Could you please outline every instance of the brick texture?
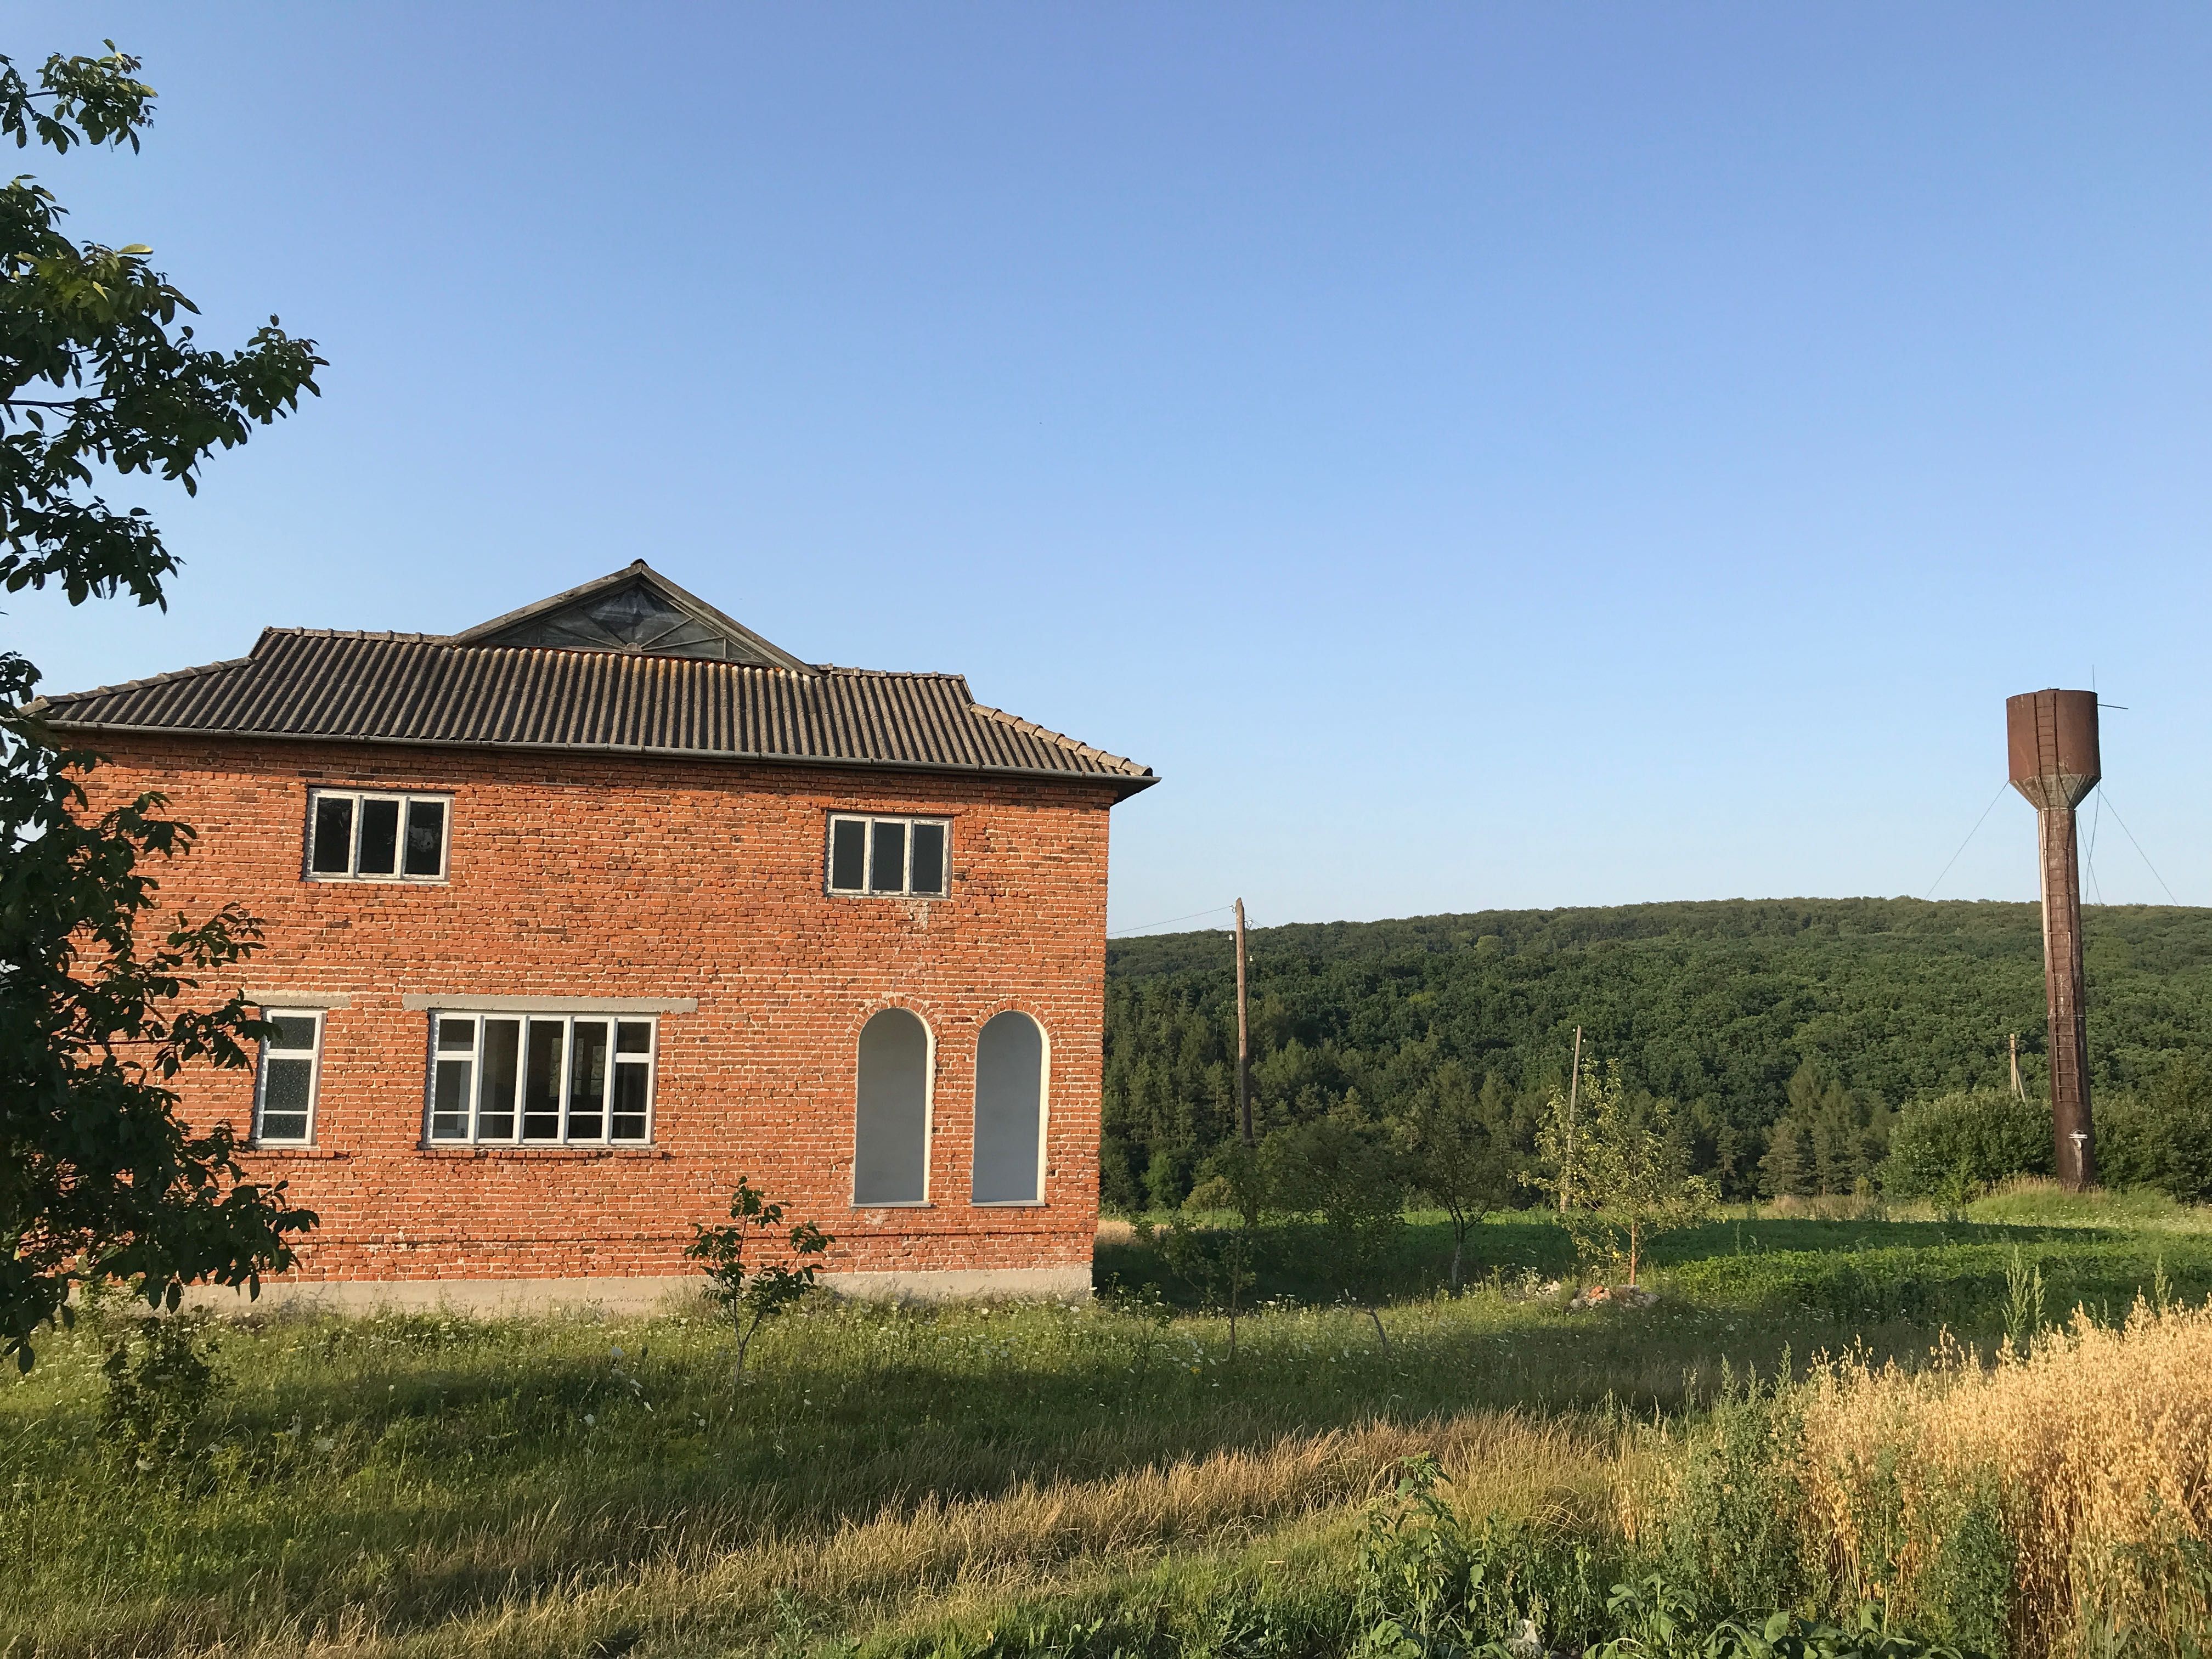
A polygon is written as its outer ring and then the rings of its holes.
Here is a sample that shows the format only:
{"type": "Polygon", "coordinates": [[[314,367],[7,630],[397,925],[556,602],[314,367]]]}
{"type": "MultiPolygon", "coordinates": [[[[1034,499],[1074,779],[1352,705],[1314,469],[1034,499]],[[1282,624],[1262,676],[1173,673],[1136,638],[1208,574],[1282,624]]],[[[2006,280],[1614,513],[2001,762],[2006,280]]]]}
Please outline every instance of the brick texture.
{"type": "MultiPolygon", "coordinates": [[[[351,998],[326,1016],[314,1147],[252,1152],[248,1167],[321,1214],[299,1277],[343,1280],[680,1274],[691,1223],[720,1218],[739,1174],[835,1235],[830,1272],[1088,1267],[1095,1227],[1110,789],[1077,783],[621,757],[184,738],[106,740],[94,799],[156,788],[201,835],[195,851],[161,868],[160,914],[200,916],[235,898],[264,921],[267,941],[236,981],[259,989],[351,998]],[[644,1148],[431,1148],[425,1142],[430,1016],[401,1007],[407,995],[696,998],[696,1012],[662,1014],[653,1145],[644,1148]],[[871,1013],[895,1005],[921,1014],[935,1036],[928,1207],[872,1210],[850,1206],[858,1034],[871,1013]],[[1031,1013],[1050,1039],[1045,1204],[978,1208],[968,1203],[976,1038],[984,1021],[1006,1008],[1031,1013]],[[451,793],[449,881],[439,885],[303,879],[307,794],[316,786],[451,793]],[[953,847],[950,896],[932,900],[832,896],[824,891],[825,818],[831,811],[949,816],[953,847]]],[[[246,1074],[203,1070],[181,1079],[188,1117],[250,1129],[252,1084],[246,1074]]]]}

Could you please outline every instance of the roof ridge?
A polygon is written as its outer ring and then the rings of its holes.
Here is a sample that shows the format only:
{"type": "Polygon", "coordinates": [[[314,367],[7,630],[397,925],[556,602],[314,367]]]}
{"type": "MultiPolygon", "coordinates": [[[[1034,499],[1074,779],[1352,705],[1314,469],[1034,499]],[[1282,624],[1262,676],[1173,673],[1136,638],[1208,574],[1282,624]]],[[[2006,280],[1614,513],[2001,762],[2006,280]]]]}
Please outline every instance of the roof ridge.
{"type": "Polygon", "coordinates": [[[440,644],[451,644],[453,636],[400,630],[344,629],[301,626],[272,626],[263,629],[263,636],[277,635],[324,639],[349,639],[440,644]]]}
{"type": "Polygon", "coordinates": [[[1127,757],[1111,753],[997,708],[970,702],[971,712],[1008,726],[1027,735],[1054,743],[1091,761],[1117,769],[1130,776],[1150,775],[1151,769],[1143,767],[1127,757]]]}
{"type": "MultiPolygon", "coordinates": [[[[604,646],[555,646],[488,642],[465,640],[457,635],[441,635],[392,630],[341,629],[299,626],[272,626],[263,629],[264,636],[412,643],[436,646],[458,652],[503,653],[517,655],[611,657],[623,659],[699,662],[718,669],[802,676],[826,671],[811,664],[797,670],[775,665],[604,646]]],[[[841,671],[860,673],[878,671],[841,671]]]]}
{"type": "Polygon", "coordinates": [[[251,655],[179,669],[144,678],[69,692],[43,695],[23,706],[25,712],[35,711],[59,702],[67,702],[94,696],[140,690],[221,672],[253,666],[253,659],[251,655]]]}
{"type": "Polygon", "coordinates": [[[963,681],[967,677],[960,672],[946,671],[895,670],[874,669],[824,664],[815,665],[823,673],[859,677],[963,681]]]}

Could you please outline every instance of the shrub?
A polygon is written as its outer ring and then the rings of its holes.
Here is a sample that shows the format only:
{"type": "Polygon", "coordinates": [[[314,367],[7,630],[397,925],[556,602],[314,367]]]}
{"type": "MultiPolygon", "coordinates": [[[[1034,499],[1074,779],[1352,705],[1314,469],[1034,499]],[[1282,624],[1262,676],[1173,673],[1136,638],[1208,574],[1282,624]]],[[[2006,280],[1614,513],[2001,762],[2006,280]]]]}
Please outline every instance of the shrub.
{"type": "Polygon", "coordinates": [[[216,1344],[204,1334],[204,1320],[192,1314],[138,1318],[109,1345],[101,1367],[106,1387],[102,1418],[103,1437],[126,1471],[150,1474],[179,1462],[191,1451],[193,1432],[222,1385],[208,1359],[216,1344]]]}
{"type": "Polygon", "coordinates": [[[1472,1526],[1448,1498],[1449,1480],[1432,1456],[1419,1454],[1401,1461],[1394,1489],[1370,1504],[1363,1532],[1353,1621],[1353,1651],[1364,1655],[1421,1656],[1465,1653],[1506,1638],[1511,1651],[1539,1655],[1557,1644],[1573,1648],[1607,1631],[1604,1587],[1619,1574],[1620,1559],[1601,1559],[1588,1542],[1555,1536],[1529,1522],[1495,1516],[1472,1526]]]}
{"type": "Polygon", "coordinates": [[[2012,1176],[2053,1173],[2050,1112],[2041,1103],[2023,1100],[2002,1090],[1978,1090],[1956,1092],[1908,1104],[1899,1115],[1891,1134],[1891,1150],[1881,1170],[1885,1191],[1903,1197],[1941,1197],[1958,1201],[2012,1176]]]}
{"type": "Polygon", "coordinates": [[[2110,1186],[2154,1188],[2186,1204],[2212,1200],[2212,1064],[2196,1055],[2180,1056],[2136,1095],[2116,1094],[2099,1098],[2094,1104],[2100,1174],[2110,1186]]]}
{"type": "Polygon", "coordinates": [[[1796,1605],[1806,1594],[1794,1518],[1803,1504],[1797,1474],[1799,1431],[1796,1392],[1785,1382],[1763,1383],[1754,1374],[1738,1389],[1724,1370],[1723,1389],[1707,1422],[1692,1431],[1681,1454],[1662,1524],[1666,1561],[1672,1578],[1718,1606],[1739,1610],[1796,1605]]]}
{"type": "Polygon", "coordinates": [[[726,1311],[738,1340],[732,1375],[742,1382],[749,1345],[763,1323],[778,1316],[812,1290],[820,1264],[799,1258],[823,1255],[835,1241],[811,1220],[791,1226],[787,1239],[790,1261],[760,1264],[758,1255],[770,1246],[769,1235],[782,1226],[784,1206],[769,1201],[741,1175],[728,1212],[735,1225],[709,1229],[694,1224],[695,1238],[685,1252],[687,1258],[705,1263],[709,1297],[726,1311]],[[748,1249],[753,1249],[754,1261],[746,1261],[748,1249]]]}

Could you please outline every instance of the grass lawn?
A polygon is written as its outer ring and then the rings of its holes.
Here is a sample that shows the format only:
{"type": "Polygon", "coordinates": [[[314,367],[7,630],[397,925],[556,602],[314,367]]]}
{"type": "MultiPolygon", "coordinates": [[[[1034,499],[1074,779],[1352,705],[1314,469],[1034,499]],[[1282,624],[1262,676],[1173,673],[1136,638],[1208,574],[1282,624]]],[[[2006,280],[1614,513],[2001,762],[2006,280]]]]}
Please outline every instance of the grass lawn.
{"type": "Polygon", "coordinates": [[[1449,1237],[1433,1218],[1409,1227],[1386,1357],[1362,1312],[1313,1304],[1325,1289],[1284,1274],[1228,1364],[1224,1322],[1186,1308],[1155,1254],[1135,1237],[1102,1238],[1097,1272],[1116,1293],[1085,1307],[890,1308],[822,1300],[762,1336],[747,1385],[732,1386],[728,1334],[696,1308],[650,1319],[273,1316],[223,1331],[217,1363],[227,1384],[182,1474],[126,1475],[100,1435],[101,1340],[94,1329],[46,1342],[35,1371],[0,1393],[0,1655],[370,1653],[610,1656],[1146,1649],[1164,1653],[1341,1651],[1360,1510],[1395,1457],[1429,1449],[1456,1476],[1461,1503],[1590,1540],[1599,1572],[1650,1424],[1692,1417],[1732,1370],[1850,1346],[1916,1359],[1944,1329],[1987,1346],[2005,1328],[2014,1260],[2039,1268],[2050,1319],[2077,1304],[2116,1316],[2161,1275],[2178,1298],[2212,1295],[2212,1230],[2171,1206],[2093,1206],[2027,1194],[1946,1220],[1726,1219],[1662,1243],[1652,1260],[1662,1300],[1650,1310],[1574,1313],[1540,1286],[1571,1267],[1565,1235],[1540,1215],[1486,1224],[1472,1249],[1481,1283],[1456,1299],[1436,1291],[1449,1237]]]}

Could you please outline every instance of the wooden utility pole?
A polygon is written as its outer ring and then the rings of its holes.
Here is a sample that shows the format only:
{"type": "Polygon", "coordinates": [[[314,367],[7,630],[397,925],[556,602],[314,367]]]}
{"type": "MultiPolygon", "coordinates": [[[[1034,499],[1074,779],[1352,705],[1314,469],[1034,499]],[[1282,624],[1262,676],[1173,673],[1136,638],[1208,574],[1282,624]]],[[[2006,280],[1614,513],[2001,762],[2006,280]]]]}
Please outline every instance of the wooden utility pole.
{"type": "Polygon", "coordinates": [[[1255,1145],[1250,1097],[1250,1061],[1247,981],[1246,926],[1243,903],[1240,896],[1235,902],[1238,1067],[1237,1089],[1243,1142],[1248,1148],[1255,1145]]]}
{"type": "Polygon", "coordinates": [[[2018,1053],[2018,1033],[2010,1034],[2010,1085],[2012,1091],[2016,1097],[2024,1101],[2026,1097],[2023,1081],[2021,1071],[2018,1053]]]}
{"type": "Polygon", "coordinates": [[[1582,1027],[1576,1027],[1571,1071],[1570,1097],[1565,1129],[1565,1144],[1559,1188],[1559,1210],[1563,1213],[1568,1209],[1574,1146],[1574,1135],[1578,1094],[1580,1048],[1582,1045],[1582,1027]]]}

